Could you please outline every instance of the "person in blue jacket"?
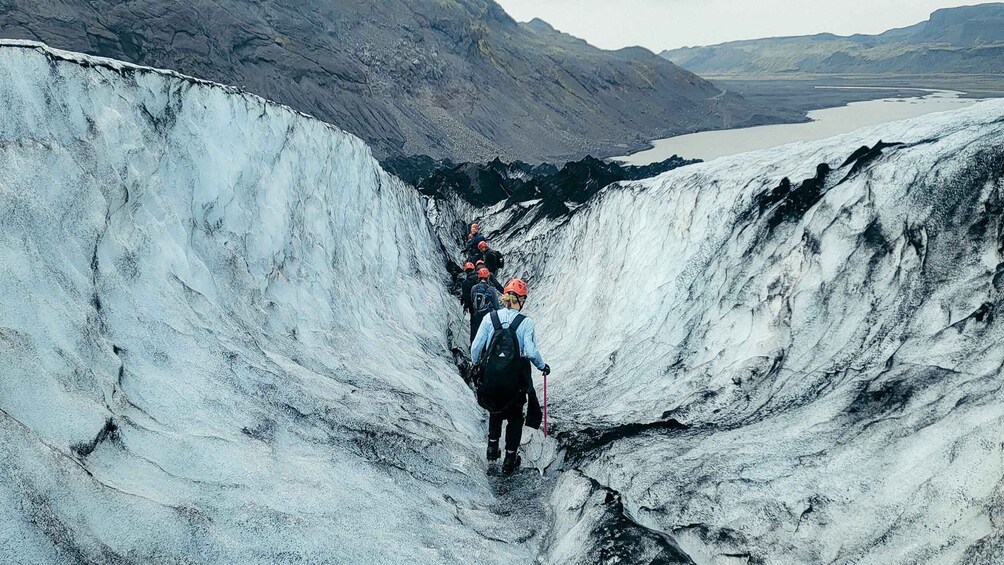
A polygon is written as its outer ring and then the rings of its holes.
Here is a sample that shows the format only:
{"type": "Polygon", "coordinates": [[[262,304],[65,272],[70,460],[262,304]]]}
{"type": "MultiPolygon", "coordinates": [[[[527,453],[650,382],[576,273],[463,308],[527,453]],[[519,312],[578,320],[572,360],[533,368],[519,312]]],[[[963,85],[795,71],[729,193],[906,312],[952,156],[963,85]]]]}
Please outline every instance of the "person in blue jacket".
{"type": "MultiPolygon", "coordinates": [[[[536,429],[540,424],[540,407],[532,381],[530,363],[536,366],[546,377],[550,372],[550,367],[545,362],[536,344],[535,325],[532,319],[524,315],[523,320],[515,331],[524,365],[525,392],[520,400],[512,403],[507,411],[496,414],[490,414],[489,421],[487,459],[491,461],[497,460],[501,454],[499,447],[503,420],[506,420],[506,453],[502,468],[504,474],[510,474],[518,468],[521,462],[517,452],[521,440],[524,421],[523,407],[529,395],[531,400],[527,416],[527,424],[536,429]]],[[[507,283],[500,301],[504,307],[496,312],[503,328],[508,328],[521,311],[528,295],[528,287],[522,279],[513,279],[507,283]]],[[[478,328],[471,350],[472,361],[476,366],[480,361],[495,331],[490,319],[486,316],[478,328]]]]}

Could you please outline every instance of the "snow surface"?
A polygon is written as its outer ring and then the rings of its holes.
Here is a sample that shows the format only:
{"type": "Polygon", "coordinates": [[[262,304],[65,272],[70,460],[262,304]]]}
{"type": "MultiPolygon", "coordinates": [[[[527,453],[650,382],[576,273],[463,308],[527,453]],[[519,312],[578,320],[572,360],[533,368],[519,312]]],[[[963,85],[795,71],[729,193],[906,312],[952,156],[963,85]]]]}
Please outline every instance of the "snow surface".
{"type": "Polygon", "coordinates": [[[999,102],[678,169],[653,179],[609,187],[567,216],[548,217],[537,204],[476,210],[461,201],[425,199],[379,169],[362,142],[330,126],[228,87],[24,43],[4,42],[0,55],[0,373],[0,559],[20,563],[633,563],[1004,563],[1004,412],[1001,292],[1004,288],[1004,103],[999,102]],[[507,257],[504,276],[526,276],[541,349],[554,370],[549,382],[553,440],[559,451],[543,479],[528,471],[504,481],[484,474],[484,418],[455,368],[453,354],[468,341],[445,271],[473,217],[507,257]],[[853,151],[881,141],[901,143],[844,163],[853,151]],[[832,170],[807,184],[824,162],[832,170]]]}
{"type": "Polygon", "coordinates": [[[528,502],[519,516],[498,517],[493,483],[484,473],[483,417],[453,364],[449,326],[461,327],[458,304],[446,292],[445,259],[415,191],[381,171],[362,142],[335,128],[232,88],[23,43],[5,41],[0,53],[0,307],[0,562],[24,563],[515,563],[531,561],[529,547],[508,542],[533,538],[536,506],[528,502]]]}

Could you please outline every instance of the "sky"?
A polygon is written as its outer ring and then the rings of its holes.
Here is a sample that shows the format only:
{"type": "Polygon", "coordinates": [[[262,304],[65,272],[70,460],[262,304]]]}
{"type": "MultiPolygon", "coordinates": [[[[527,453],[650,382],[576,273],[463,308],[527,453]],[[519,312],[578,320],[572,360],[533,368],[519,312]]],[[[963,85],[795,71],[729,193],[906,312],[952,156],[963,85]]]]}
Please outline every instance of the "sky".
{"type": "Polygon", "coordinates": [[[598,47],[609,49],[640,45],[655,52],[685,46],[710,45],[734,40],[829,32],[845,36],[855,33],[876,34],[892,28],[907,26],[926,20],[932,11],[945,7],[989,3],[976,0],[617,0],[496,0],[515,20],[526,21],[538,16],[559,30],[584,39],[598,47]]]}

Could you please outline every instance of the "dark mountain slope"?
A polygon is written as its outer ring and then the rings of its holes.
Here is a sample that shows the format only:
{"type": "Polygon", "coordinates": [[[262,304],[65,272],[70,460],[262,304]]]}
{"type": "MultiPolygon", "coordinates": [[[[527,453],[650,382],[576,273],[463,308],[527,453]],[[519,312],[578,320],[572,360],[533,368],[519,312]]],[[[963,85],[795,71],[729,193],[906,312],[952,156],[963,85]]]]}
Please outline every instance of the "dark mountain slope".
{"type": "Polygon", "coordinates": [[[845,37],[828,34],[731,42],[713,46],[677,49],[663,52],[662,56],[693,72],[714,76],[788,76],[806,74],[903,75],[960,74],[999,74],[1004,72],[1004,2],[937,10],[926,22],[872,36],[860,35],[845,37]]]}
{"type": "Polygon", "coordinates": [[[757,124],[793,116],[758,111],[738,95],[724,94],[711,84],[640,48],[604,52],[538,21],[519,25],[491,0],[362,1],[356,0],[285,2],[276,1],[198,0],[170,3],[153,0],[0,0],[0,36],[38,40],[53,46],[174,70],[215,81],[236,85],[338,125],[368,141],[379,157],[419,154],[469,161],[503,157],[537,162],[595,154],[621,154],[644,145],[647,140],[693,130],[757,124]]]}

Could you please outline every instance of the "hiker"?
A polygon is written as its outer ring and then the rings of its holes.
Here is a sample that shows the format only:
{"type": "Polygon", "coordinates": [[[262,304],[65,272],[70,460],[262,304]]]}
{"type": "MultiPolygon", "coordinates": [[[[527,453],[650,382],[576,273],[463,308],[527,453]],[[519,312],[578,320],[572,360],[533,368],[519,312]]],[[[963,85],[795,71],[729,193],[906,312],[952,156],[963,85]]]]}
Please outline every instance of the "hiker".
{"type": "Polygon", "coordinates": [[[482,258],[485,262],[485,266],[493,273],[499,273],[500,269],[504,267],[504,259],[501,252],[490,248],[487,241],[482,241],[478,246],[479,251],[482,253],[482,258]]]}
{"type": "Polygon", "coordinates": [[[461,283],[461,298],[465,313],[466,312],[473,312],[471,300],[471,292],[473,288],[479,280],[473,263],[467,262],[464,266],[465,277],[461,283]]]}
{"type": "Polygon", "coordinates": [[[486,241],[486,239],[483,235],[479,233],[479,227],[476,223],[471,225],[471,231],[469,234],[468,242],[465,248],[466,255],[473,260],[480,256],[479,246],[481,242],[486,241]]]}
{"type": "Polygon", "coordinates": [[[485,316],[501,307],[499,300],[499,294],[495,287],[488,280],[492,276],[487,268],[482,267],[477,271],[478,282],[471,290],[471,318],[470,335],[471,343],[473,343],[479,327],[485,316]]]}
{"type": "MultiPolygon", "coordinates": [[[[500,293],[502,293],[504,289],[502,285],[498,281],[494,273],[489,270],[489,283],[500,293]]],[[[484,259],[478,259],[476,263],[476,269],[479,269],[483,267],[486,267],[484,259]]]]}
{"type": "Polygon", "coordinates": [[[470,260],[474,260],[480,257],[481,253],[479,249],[480,244],[486,242],[486,239],[480,234],[475,234],[471,240],[470,239],[465,249],[467,256],[470,260]]]}
{"type": "Polygon", "coordinates": [[[501,300],[504,308],[490,313],[480,326],[471,349],[472,362],[479,367],[478,402],[490,412],[487,454],[488,461],[495,461],[502,455],[499,446],[503,419],[506,423],[506,452],[502,467],[503,474],[510,475],[520,467],[521,459],[518,454],[524,422],[523,406],[531,394],[526,423],[535,428],[540,426],[540,408],[532,382],[531,361],[546,377],[550,372],[550,367],[544,361],[536,345],[534,321],[520,312],[528,295],[527,285],[520,279],[512,279],[505,287],[501,300]]]}

